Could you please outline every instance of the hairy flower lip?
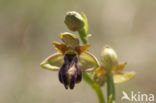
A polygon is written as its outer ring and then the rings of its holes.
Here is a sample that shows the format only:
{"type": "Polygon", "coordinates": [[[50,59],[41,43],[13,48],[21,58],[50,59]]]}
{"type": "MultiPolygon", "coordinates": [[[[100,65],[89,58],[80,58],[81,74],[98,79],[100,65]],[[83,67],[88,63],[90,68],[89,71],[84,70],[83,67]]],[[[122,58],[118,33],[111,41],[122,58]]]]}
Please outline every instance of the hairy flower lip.
{"type": "Polygon", "coordinates": [[[59,78],[60,82],[64,84],[64,85],[67,90],[69,86],[70,89],[73,89],[75,85],[75,83],[80,82],[82,77],[81,69],[78,67],[77,62],[78,64],[78,59],[76,55],[77,54],[65,54],[64,59],[64,63],[60,69],[59,72],[59,78]]]}

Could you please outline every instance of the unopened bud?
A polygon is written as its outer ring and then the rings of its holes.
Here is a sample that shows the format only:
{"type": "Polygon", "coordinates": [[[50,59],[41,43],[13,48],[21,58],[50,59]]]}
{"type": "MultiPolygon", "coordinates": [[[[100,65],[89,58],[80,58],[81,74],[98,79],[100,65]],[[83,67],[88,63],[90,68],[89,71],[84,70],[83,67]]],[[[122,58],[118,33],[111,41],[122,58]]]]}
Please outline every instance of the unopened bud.
{"type": "Polygon", "coordinates": [[[117,67],[118,61],[117,54],[116,53],[111,47],[107,46],[108,47],[104,47],[103,51],[102,49],[101,57],[102,65],[104,68],[105,69],[108,71],[111,71],[117,67]]]}
{"type": "Polygon", "coordinates": [[[65,21],[64,21],[68,28],[72,31],[79,31],[83,28],[85,24],[82,16],[78,13],[74,11],[70,11],[72,12],[67,12],[65,19],[65,21]]]}

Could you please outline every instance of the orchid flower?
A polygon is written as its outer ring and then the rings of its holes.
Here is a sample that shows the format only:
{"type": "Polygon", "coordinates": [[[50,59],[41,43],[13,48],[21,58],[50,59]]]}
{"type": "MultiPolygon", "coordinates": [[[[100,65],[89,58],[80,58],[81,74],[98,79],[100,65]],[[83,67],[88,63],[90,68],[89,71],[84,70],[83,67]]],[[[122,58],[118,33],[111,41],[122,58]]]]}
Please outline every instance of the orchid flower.
{"type": "Polygon", "coordinates": [[[126,64],[126,62],[124,62],[120,64],[119,65],[118,60],[116,52],[111,47],[107,46],[106,45],[102,51],[101,56],[101,66],[100,66],[95,70],[94,75],[94,81],[100,85],[103,86],[107,79],[107,73],[109,73],[109,72],[113,74],[114,82],[115,83],[120,83],[125,82],[133,78],[135,74],[135,72],[123,72],[123,70],[126,64]]]}
{"type": "Polygon", "coordinates": [[[76,83],[79,83],[82,79],[82,72],[90,72],[94,71],[94,69],[98,67],[99,64],[95,56],[88,52],[87,51],[90,45],[84,45],[80,46],[79,40],[77,36],[73,34],[66,32],[60,34],[60,37],[63,42],[64,43],[54,42],[53,41],[53,45],[57,51],[57,53],[55,53],[50,56],[41,62],[40,66],[43,68],[48,69],[54,71],[59,71],[58,73],[59,81],[63,84],[66,89],[68,89],[68,87],[71,89],[73,89],[76,83]]]}

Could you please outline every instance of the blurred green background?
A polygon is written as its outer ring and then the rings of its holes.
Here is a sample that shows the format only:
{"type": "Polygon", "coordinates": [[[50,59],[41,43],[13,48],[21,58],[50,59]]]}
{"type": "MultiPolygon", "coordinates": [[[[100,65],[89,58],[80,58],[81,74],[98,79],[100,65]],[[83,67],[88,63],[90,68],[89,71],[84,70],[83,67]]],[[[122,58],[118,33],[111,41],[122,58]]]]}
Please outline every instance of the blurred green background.
{"type": "MultiPolygon", "coordinates": [[[[90,87],[90,86],[83,81],[74,88],[74,90],[65,90],[64,86],[58,80],[57,72],[53,72],[43,69],[39,66],[40,62],[48,56],[56,51],[52,45],[52,41],[60,41],[58,33],[69,31],[64,23],[65,12],[73,10],[80,12],[83,11],[87,15],[89,23],[89,32],[93,35],[89,40],[91,46],[90,51],[99,58],[102,47],[107,44],[111,45],[116,51],[121,62],[125,60],[128,64],[125,69],[125,71],[135,71],[137,75],[132,80],[125,83],[119,84],[116,85],[117,103],[121,103],[122,90],[127,91],[128,95],[132,91],[136,92],[140,91],[142,93],[151,93],[156,95],[156,45],[156,0],[93,0],[95,1],[87,0],[0,0],[0,71],[0,103],[98,103],[98,100],[94,92],[90,87]]],[[[103,92],[106,92],[105,87],[102,87],[103,92]]]]}

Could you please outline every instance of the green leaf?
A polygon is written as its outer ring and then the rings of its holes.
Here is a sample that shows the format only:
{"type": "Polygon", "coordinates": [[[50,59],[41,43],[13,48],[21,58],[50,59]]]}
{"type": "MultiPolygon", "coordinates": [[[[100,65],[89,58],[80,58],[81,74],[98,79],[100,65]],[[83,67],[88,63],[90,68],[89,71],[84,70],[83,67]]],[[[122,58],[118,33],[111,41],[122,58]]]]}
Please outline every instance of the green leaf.
{"type": "Polygon", "coordinates": [[[53,54],[47,58],[42,62],[41,63],[40,65],[42,68],[54,71],[58,71],[60,68],[60,67],[63,63],[63,55],[59,53],[54,53],[56,54],[53,54]]]}
{"type": "Polygon", "coordinates": [[[79,65],[83,72],[84,71],[89,71],[87,72],[92,71],[95,69],[99,66],[99,64],[95,56],[88,52],[86,52],[82,54],[79,56],[79,65]]]}
{"type": "Polygon", "coordinates": [[[131,79],[135,76],[135,72],[125,72],[127,73],[114,74],[114,82],[116,83],[120,83],[125,82],[131,79]]]}

